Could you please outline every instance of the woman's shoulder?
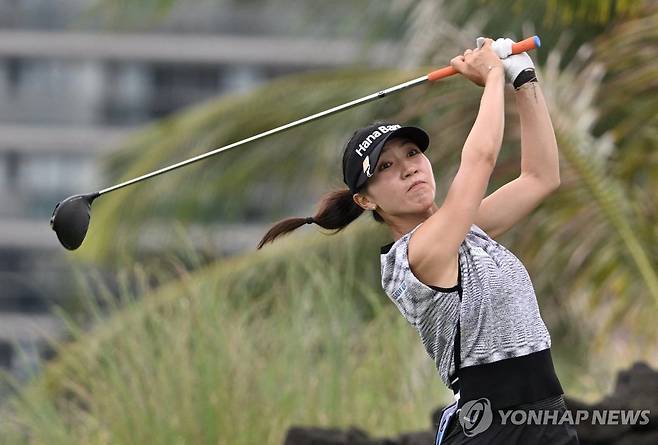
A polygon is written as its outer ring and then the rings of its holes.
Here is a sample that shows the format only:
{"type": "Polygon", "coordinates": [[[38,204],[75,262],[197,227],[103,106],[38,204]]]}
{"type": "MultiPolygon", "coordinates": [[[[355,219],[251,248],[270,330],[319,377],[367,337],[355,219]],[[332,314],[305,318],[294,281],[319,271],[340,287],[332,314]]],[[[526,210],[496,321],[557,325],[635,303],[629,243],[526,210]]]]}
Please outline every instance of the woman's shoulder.
{"type": "MultiPolygon", "coordinates": [[[[412,234],[422,223],[407,233],[397,240],[384,245],[380,246],[380,255],[393,255],[393,253],[403,247],[407,246],[410,238],[412,234]]],[[[475,224],[472,224],[465,238],[465,242],[469,236],[477,236],[484,239],[491,240],[488,234],[481,228],[475,224]]]]}

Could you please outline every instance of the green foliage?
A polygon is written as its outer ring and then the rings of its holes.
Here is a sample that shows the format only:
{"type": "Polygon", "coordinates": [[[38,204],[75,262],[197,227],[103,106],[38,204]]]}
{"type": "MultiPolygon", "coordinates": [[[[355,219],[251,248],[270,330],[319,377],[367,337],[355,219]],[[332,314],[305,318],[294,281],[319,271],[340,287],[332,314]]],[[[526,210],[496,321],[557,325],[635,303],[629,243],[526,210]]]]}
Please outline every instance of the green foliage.
{"type": "MultiPolygon", "coordinates": [[[[61,444],[115,443],[280,444],[290,424],[358,426],[381,435],[393,435],[404,429],[431,429],[430,412],[448,398],[416,334],[373,283],[377,275],[362,272],[365,258],[371,254],[352,241],[364,230],[347,233],[338,243],[315,236],[308,239],[310,251],[300,258],[287,255],[299,248],[299,241],[282,242],[276,253],[250,254],[248,258],[230,260],[223,266],[196,273],[181,269],[177,283],[158,290],[148,288],[147,277],[137,269],[134,273],[142,284],[134,293],[124,286],[118,304],[107,295],[102,305],[90,302],[89,311],[98,324],[90,331],[69,319],[73,343],[61,347],[57,359],[45,369],[42,377],[12,400],[10,413],[3,413],[0,435],[9,443],[38,443],[61,444]],[[384,411],[381,406],[396,406],[384,411]]],[[[382,238],[377,236],[367,243],[373,250],[382,238]]]]}
{"type": "MultiPolygon", "coordinates": [[[[563,281],[569,283],[562,292],[565,296],[584,294],[590,311],[596,313],[597,343],[603,343],[616,328],[624,330],[630,324],[633,332],[655,338],[655,323],[650,320],[658,304],[657,237],[655,230],[655,199],[651,203],[651,190],[658,190],[658,172],[654,147],[656,143],[655,113],[649,110],[658,108],[658,89],[638,79],[638,70],[644,76],[658,75],[658,63],[653,55],[658,43],[658,33],[652,24],[658,22],[658,12],[654,9],[645,17],[620,24],[594,42],[592,53],[572,62],[569,69],[561,69],[557,54],[549,62],[544,73],[546,80],[544,87],[558,137],[560,153],[566,161],[563,171],[563,185],[558,195],[532,218],[547,236],[535,237],[532,230],[526,231],[525,243],[539,247],[544,253],[541,263],[544,269],[559,270],[563,281]]],[[[542,288],[543,280],[535,283],[542,288]]]]}

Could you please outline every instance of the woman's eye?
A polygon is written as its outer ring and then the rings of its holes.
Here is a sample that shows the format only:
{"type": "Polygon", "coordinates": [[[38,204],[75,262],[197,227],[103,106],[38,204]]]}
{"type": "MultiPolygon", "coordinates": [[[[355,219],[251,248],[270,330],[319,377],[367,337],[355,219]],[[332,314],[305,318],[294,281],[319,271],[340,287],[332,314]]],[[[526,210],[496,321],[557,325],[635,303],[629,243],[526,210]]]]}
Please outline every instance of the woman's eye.
{"type": "MultiPolygon", "coordinates": [[[[386,168],[387,164],[389,164],[389,162],[383,162],[378,169],[380,171],[386,168]]],[[[419,150],[415,148],[409,151],[410,155],[412,152],[414,156],[419,153],[419,150]]]]}

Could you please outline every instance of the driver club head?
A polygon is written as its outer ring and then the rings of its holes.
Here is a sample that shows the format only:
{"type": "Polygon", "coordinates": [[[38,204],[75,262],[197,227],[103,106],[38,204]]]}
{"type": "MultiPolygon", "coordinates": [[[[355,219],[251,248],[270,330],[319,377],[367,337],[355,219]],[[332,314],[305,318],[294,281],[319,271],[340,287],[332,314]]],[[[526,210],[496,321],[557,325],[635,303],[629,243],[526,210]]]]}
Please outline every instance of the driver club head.
{"type": "Polygon", "coordinates": [[[54,209],[50,221],[51,228],[55,231],[60,242],[67,250],[75,250],[82,244],[88,229],[90,218],[91,204],[96,197],[100,196],[98,192],[88,194],[71,196],[58,203],[54,209]]]}

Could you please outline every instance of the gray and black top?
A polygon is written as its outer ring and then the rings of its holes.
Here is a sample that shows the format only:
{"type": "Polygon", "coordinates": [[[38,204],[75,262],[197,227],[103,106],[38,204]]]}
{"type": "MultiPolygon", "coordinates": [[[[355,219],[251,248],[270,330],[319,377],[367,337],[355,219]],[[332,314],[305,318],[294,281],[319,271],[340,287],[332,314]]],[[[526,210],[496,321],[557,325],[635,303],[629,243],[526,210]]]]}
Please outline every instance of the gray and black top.
{"type": "Polygon", "coordinates": [[[551,337],[541,317],[533,286],[527,271],[519,259],[510,251],[487,235],[481,228],[473,224],[459,247],[458,258],[458,283],[450,288],[426,285],[411,272],[408,260],[408,245],[411,235],[422,223],[396,241],[381,247],[380,252],[383,289],[409,323],[415,327],[443,382],[459,396],[460,408],[465,401],[488,397],[494,409],[535,401],[563,392],[554,370],[550,353],[551,337]]]}

